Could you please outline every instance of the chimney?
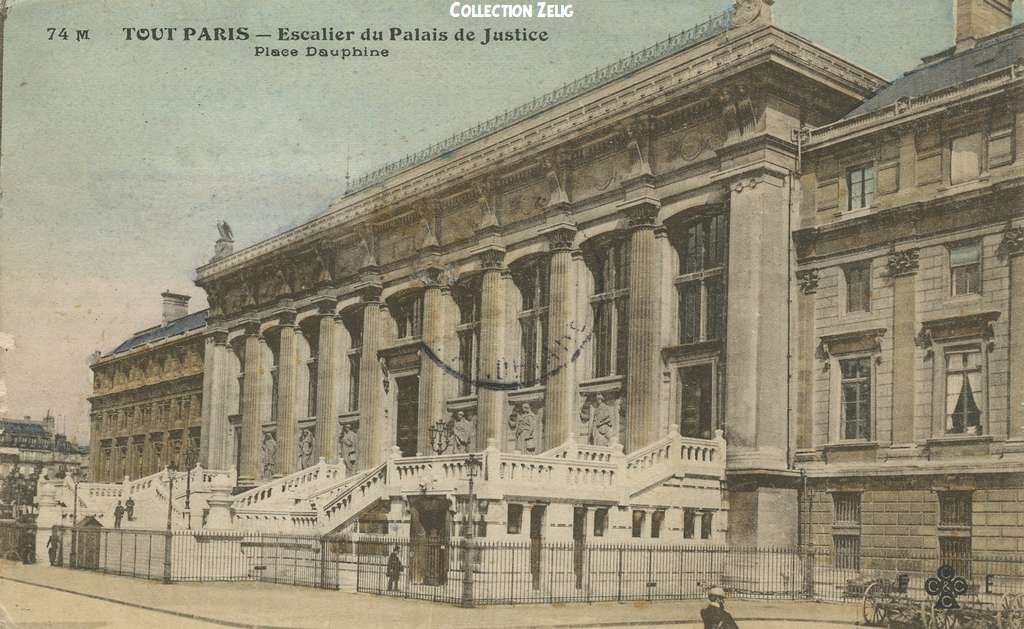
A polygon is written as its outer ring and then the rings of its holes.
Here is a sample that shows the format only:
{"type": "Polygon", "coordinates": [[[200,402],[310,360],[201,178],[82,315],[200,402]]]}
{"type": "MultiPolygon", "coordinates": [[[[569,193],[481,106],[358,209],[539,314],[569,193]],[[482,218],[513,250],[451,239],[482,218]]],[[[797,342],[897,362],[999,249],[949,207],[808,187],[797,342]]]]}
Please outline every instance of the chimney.
{"type": "Polygon", "coordinates": [[[162,325],[166,325],[172,321],[181,318],[188,314],[188,303],[190,296],[172,293],[168,290],[161,293],[162,301],[162,325]]]}
{"type": "Polygon", "coordinates": [[[51,435],[55,434],[55,418],[48,412],[44,418],[42,422],[45,430],[51,435]]]}
{"type": "Polygon", "coordinates": [[[1012,23],[1012,0],[955,0],[955,39],[957,52],[974,47],[977,40],[1011,27],[1012,23]]]}

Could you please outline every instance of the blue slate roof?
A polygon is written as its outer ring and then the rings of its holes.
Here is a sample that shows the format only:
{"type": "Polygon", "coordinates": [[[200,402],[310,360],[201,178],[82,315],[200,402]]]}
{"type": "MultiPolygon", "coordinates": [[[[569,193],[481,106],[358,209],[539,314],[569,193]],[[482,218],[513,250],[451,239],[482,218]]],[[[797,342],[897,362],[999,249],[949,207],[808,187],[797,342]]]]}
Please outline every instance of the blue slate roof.
{"type": "Polygon", "coordinates": [[[48,436],[44,426],[40,423],[29,421],[4,419],[0,419],[0,432],[7,434],[14,434],[30,436],[48,436]]]}
{"type": "Polygon", "coordinates": [[[147,343],[187,333],[187,332],[204,327],[208,316],[208,310],[201,310],[174,320],[165,325],[157,326],[140,332],[118,345],[110,354],[115,354],[129,350],[147,343]]]}
{"type": "Polygon", "coordinates": [[[925,59],[922,64],[881,89],[846,117],[872,112],[890,105],[904,97],[913,98],[947,88],[982,76],[1013,64],[1024,55],[1024,24],[1000,32],[978,41],[975,47],[954,55],[954,48],[925,59]]]}

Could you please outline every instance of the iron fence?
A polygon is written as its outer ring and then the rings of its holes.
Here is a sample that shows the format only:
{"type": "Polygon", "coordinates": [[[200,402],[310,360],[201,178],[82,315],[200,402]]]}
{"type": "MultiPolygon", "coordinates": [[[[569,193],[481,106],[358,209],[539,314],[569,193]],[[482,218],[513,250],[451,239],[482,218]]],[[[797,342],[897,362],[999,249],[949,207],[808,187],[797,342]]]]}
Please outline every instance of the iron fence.
{"type": "MultiPolygon", "coordinates": [[[[256,581],[330,589],[348,589],[380,595],[465,605],[702,599],[710,585],[721,585],[733,598],[860,601],[877,592],[899,592],[905,600],[926,601],[925,582],[942,565],[951,565],[970,583],[962,600],[977,608],[996,608],[1007,594],[1024,594],[1024,553],[987,553],[946,546],[937,549],[861,548],[851,546],[788,548],[749,548],[707,545],[555,543],[477,539],[423,540],[370,535],[338,536],[292,535],[262,533],[112,529],[82,526],[74,529],[59,526],[46,531],[51,563],[57,566],[167,582],[256,581]]],[[[0,520],[0,556],[19,560],[35,542],[35,526],[0,520]]]]}

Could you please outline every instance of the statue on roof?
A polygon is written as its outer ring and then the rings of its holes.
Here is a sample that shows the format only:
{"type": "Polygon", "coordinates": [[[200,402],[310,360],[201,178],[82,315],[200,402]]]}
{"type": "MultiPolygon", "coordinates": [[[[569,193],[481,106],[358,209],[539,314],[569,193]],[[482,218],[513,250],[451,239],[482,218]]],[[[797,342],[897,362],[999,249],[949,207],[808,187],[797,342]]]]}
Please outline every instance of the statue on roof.
{"type": "Polygon", "coordinates": [[[229,224],[225,221],[222,220],[217,222],[217,227],[220,235],[220,239],[226,240],[233,241],[233,233],[231,228],[229,224]]]}
{"type": "Polygon", "coordinates": [[[217,228],[219,233],[219,237],[215,244],[215,251],[212,260],[216,260],[230,255],[233,251],[233,232],[229,224],[222,220],[217,222],[217,228]]]}

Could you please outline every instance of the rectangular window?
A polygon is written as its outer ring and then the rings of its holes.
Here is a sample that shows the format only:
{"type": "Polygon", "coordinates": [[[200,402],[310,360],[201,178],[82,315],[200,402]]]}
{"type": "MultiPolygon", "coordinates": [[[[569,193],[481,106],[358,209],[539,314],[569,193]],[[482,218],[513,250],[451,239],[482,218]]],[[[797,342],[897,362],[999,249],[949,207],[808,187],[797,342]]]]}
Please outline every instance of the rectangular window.
{"type": "Polygon", "coordinates": [[[632,537],[637,538],[642,537],[644,527],[646,519],[646,512],[637,510],[632,511],[632,537]]]}
{"type": "Polygon", "coordinates": [[[946,432],[950,434],[981,434],[981,403],[984,393],[982,379],[981,350],[976,348],[967,350],[953,351],[945,353],[946,365],[946,432]]]}
{"type": "Polygon", "coordinates": [[[840,360],[841,376],[841,418],[843,430],[843,439],[870,439],[871,435],[871,359],[867,357],[844,360],[840,360]]]}
{"type": "Polygon", "coordinates": [[[601,377],[615,375],[625,376],[628,366],[629,272],[630,267],[627,241],[621,240],[593,250],[589,260],[594,279],[594,295],[591,300],[594,316],[594,340],[595,344],[594,377],[601,377]]]}
{"type": "Polygon", "coordinates": [[[939,503],[939,526],[946,527],[965,528],[969,529],[972,525],[972,493],[968,491],[948,491],[938,493],[939,503]]]}
{"type": "Polygon", "coordinates": [[[870,207],[873,203],[875,192],[875,176],[874,165],[866,164],[847,170],[848,199],[848,210],[856,210],[870,207]]]}
{"type": "Polygon", "coordinates": [[[940,564],[952,566],[957,576],[961,576],[967,579],[971,579],[972,569],[972,551],[971,538],[963,536],[949,537],[939,537],[940,564]]]}
{"type": "Polygon", "coordinates": [[[659,510],[652,513],[651,526],[651,538],[660,538],[661,531],[665,516],[665,511],[659,510]]]}
{"type": "Polygon", "coordinates": [[[725,307],[725,268],[727,257],[728,224],[726,215],[714,215],[673,229],[671,236],[679,255],[679,274],[676,280],[679,303],[679,343],[686,344],[721,339],[724,333],[725,307]]]}
{"type": "Polygon", "coordinates": [[[360,370],[361,352],[349,353],[349,411],[352,412],[359,410],[360,370]]]}
{"type": "Polygon", "coordinates": [[[847,266],[844,270],[846,283],[846,312],[865,312],[870,311],[871,292],[870,279],[870,262],[847,266]]]}
{"type": "Polygon", "coordinates": [[[841,535],[833,535],[834,547],[834,566],[839,569],[860,570],[861,562],[861,540],[859,535],[854,535],[845,534],[841,535]]]}
{"type": "Polygon", "coordinates": [[[307,408],[307,417],[317,417],[318,373],[318,362],[316,357],[309,359],[307,366],[308,375],[307,408]]]}
{"type": "Polygon", "coordinates": [[[955,246],[950,249],[951,294],[955,296],[981,293],[981,250],[980,243],[975,242],[955,246]]]}
{"type": "Polygon", "coordinates": [[[421,295],[417,294],[397,300],[394,305],[394,317],[398,339],[419,338],[422,334],[423,301],[421,295]]]}
{"type": "Polygon", "coordinates": [[[861,524],[861,494],[858,492],[837,492],[832,495],[833,499],[833,526],[856,526],[861,524]]]}
{"type": "Polygon", "coordinates": [[[482,307],[482,291],[479,279],[457,285],[453,291],[453,296],[459,311],[459,323],[456,329],[459,343],[459,368],[462,376],[459,380],[459,395],[466,396],[475,394],[475,383],[479,375],[480,314],[482,307]]]}
{"type": "Polygon", "coordinates": [[[712,530],[713,512],[708,510],[702,512],[701,517],[701,539],[706,540],[712,538],[712,530]]]}
{"type": "Polygon", "coordinates": [[[692,539],[695,537],[696,511],[691,509],[686,509],[684,512],[684,518],[683,535],[684,539],[692,539]]]}
{"type": "Polygon", "coordinates": [[[711,363],[684,367],[679,371],[681,404],[680,413],[680,432],[685,437],[708,439],[712,437],[713,423],[712,386],[713,376],[711,363]]]}
{"type": "Polygon", "coordinates": [[[270,418],[271,422],[276,422],[278,415],[279,386],[278,371],[276,364],[270,368],[271,386],[271,397],[270,418]]]}
{"type": "Polygon", "coordinates": [[[950,146],[950,184],[954,185],[978,179],[981,173],[981,162],[983,138],[981,132],[958,138],[952,140],[950,146]]]}
{"type": "Polygon", "coordinates": [[[519,504],[509,504],[507,508],[507,534],[512,535],[520,534],[522,525],[523,513],[523,506],[519,504]]]}
{"type": "Polygon", "coordinates": [[[605,508],[600,508],[595,510],[594,514],[593,531],[594,537],[601,537],[605,536],[607,530],[609,509],[605,508]]]}
{"type": "Polygon", "coordinates": [[[520,381],[527,386],[541,384],[547,371],[548,352],[547,319],[549,300],[549,267],[547,259],[537,259],[517,269],[513,274],[521,295],[522,305],[519,316],[521,347],[520,381]]]}

